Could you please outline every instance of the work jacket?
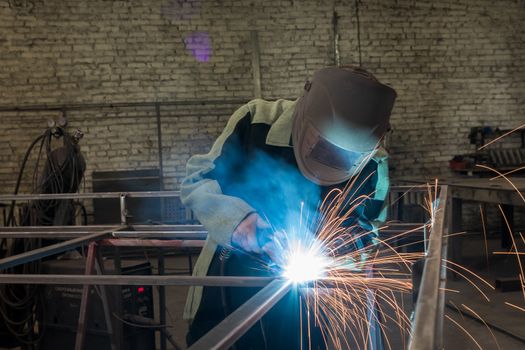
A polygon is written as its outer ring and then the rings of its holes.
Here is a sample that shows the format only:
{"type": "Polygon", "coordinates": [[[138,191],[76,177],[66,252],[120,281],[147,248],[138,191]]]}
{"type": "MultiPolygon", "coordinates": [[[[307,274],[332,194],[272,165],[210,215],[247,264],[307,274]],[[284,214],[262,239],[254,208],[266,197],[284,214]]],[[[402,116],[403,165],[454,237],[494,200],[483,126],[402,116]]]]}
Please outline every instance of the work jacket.
{"type": "MultiPolygon", "coordinates": [[[[208,154],[192,156],[187,163],[187,176],[181,184],[181,199],[184,205],[193,211],[195,215],[208,231],[206,242],[194,268],[193,276],[205,276],[215,253],[220,247],[230,247],[232,234],[239,223],[251,213],[257,212],[276,228],[286,230],[290,225],[290,221],[299,221],[298,215],[289,215],[290,212],[311,217],[310,213],[305,215],[305,208],[315,212],[323,198],[334,188],[344,189],[348,182],[332,186],[322,186],[312,183],[303,176],[298,169],[291,142],[293,112],[297,101],[279,100],[272,102],[256,99],[240,107],[230,118],[223,132],[216,140],[208,154]]],[[[385,217],[384,202],[389,188],[387,158],[386,152],[381,148],[358,175],[361,179],[352,194],[355,197],[363,194],[369,197],[354,213],[353,220],[368,231],[373,231],[385,217]]],[[[203,287],[191,287],[189,293],[183,317],[189,320],[193,319],[201,301],[203,287]]],[[[367,241],[362,244],[370,244],[373,240],[373,236],[367,241]]]]}

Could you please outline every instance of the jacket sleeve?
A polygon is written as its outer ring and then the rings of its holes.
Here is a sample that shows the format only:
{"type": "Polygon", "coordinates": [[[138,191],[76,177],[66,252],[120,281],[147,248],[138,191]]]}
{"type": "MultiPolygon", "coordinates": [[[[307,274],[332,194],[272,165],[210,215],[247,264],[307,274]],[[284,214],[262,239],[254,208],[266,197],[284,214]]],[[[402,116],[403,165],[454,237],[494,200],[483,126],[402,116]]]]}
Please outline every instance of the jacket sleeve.
{"type": "Polygon", "coordinates": [[[216,168],[215,162],[222,154],[224,144],[231,136],[240,120],[244,118],[250,111],[246,105],[237,110],[230,118],[225,128],[213,145],[209,153],[204,155],[196,155],[190,158],[186,165],[187,175],[181,185],[181,200],[184,205],[192,210],[199,221],[205,226],[209,233],[209,239],[214,240],[217,244],[226,246],[231,245],[231,237],[234,230],[243,219],[255,210],[247,203],[239,198],[223,194],[218,180],[205,176],[216,168]]]}
{"type": "Polygon", "coordinates": [[[363,196],[364,199],[359,200],[360,204],[349,217],[345,225],[352,228],[353,234],[363,238],[355,241],[356,248],[360,249],[364,246],[377,243],[378,229],[383,225],[386,220],[387,209],[385,204],[389,189],[388,158],[386,151],[380,150],[376,156],[365,166],[363,170],[355,181],[355,190],[350,190],[349,196],[350,200],[363,196]],[[370,233],[364,236],[360,234],[364,230],[370,233]]]}

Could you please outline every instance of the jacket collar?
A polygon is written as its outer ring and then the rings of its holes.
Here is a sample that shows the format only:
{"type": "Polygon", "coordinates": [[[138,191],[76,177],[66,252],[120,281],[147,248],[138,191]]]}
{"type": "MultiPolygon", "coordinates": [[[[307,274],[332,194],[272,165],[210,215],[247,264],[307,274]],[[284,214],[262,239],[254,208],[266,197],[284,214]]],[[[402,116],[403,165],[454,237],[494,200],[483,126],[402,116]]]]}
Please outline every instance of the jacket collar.
{"type": "Polygon", "coordinates": [[[291,103],[285,108],[281,114],[277,119],[271,126],[266,138],[266,145],[285,147],[292,147],[291,142],[291,135],[292,131],[293,119],[294,110],[298,100],[291,103]]]}

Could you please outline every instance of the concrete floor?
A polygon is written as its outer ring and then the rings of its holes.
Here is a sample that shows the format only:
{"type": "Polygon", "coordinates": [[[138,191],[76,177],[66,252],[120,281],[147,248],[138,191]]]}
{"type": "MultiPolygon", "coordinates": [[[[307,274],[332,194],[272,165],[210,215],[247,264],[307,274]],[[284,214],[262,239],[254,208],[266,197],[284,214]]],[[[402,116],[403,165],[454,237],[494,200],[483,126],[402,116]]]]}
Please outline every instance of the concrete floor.
{"type": "MultiPolygon", "coordinates": [[[[503,293],[498,290],[493,290],[476,281],[476,284],[485,293],[489,300],[488,302],[472,284],[464,280],[456,280],[447,282],[447,288],[457,291],[447,293],[447,305],[446,314],[461,324],[484,349],[507,349],[518,350],[525,349],[525,312],[517,310],[504,304],[507,302],[525,308],[524,294],[520,291],[503,293]],[[466,305],[477,313],[482,320],[494,327],[489,328],[481,322],[472,320],[464,314],[469,314],[462,305],[466,305]],[[462,310],[463,314],[457,311],[462,310]]],[[[487,265],[484,243],[479,234],[465,237],[462,250],[464,258],[463,265],[476,273],[494,286],[495,278],[508,277],[517,277],[519,269],[515,256],[495,255],[491,252],[501,252],[499,237],[489,238],[488,243],[489,258],[487,265]]],[[[450,321],[445,319],[444,339],[445,349],[480,349],[477,345],[461,330],[450,321]]],[[[525,247],[521,246],[519,251],[525,251],[525,247]]]]}

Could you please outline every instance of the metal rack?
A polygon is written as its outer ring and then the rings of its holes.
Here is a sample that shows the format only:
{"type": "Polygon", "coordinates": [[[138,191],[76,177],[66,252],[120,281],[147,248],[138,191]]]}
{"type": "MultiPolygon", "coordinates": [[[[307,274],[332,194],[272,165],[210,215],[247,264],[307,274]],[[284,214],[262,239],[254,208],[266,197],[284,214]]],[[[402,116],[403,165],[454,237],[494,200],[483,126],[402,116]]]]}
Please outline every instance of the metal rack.
{"type": "MultiPolygon", "coordinates": [[[[118,250],[122,247],[151,247],[186,251],[203,247],[207,232],[202,225],[128,225],[126,215],[126,202],[127,198],[150,197],[175,197],[180,195],[174,190],[154,192],[133,192],[125,193],[115,192],[93,193],[24,195],[0,195],[0,202],[25,200],[120,198],[120,225],[112,226],[0,227],[0,238],[51,238],[64,240],[52,245],[0,259],[0,284],[60,284],[83,285],[83,289],[75,349],[83,350],[86,327],[85,323],[89,289],[95,285],[100,286],[103,297],[105,292],[103,287],[109,285],[144,285],[159,286],[160,324],[166,324],[164,286],[197,286],[264,287],[254,296],[193,345],[190,349],[226,349],[238,339],[294,286],[282,278],[253,277],[181,276],[164,276],[164,254],[158,254],[159,275],[149,276],[123,276],[117,274],[122,270],[118,250]],[[88,245],[85,275],[44,275],[12,274],[4,273],[8,268],[88,245]],[[104,275],[99,247],[114,246],[117,250],[114,262],[117,275],[104,275]]],[[[422,283],[414,322],[410,349],[435,349],[440,343],[443,316],[444,258],[446,254],[446,241],[444,221],[447,198],[447,186],[440,186],[439,197],[432,225],[422,283]]],[[[107,325],[111,338],[112,349],[119,349],[118,330],[113,327],[108,310],[107,302],[103,302],[107,325]]],[[[417,227],[421,223],[394,223],[381,233],[393,235],[417,227]]],[[[390,190],[394,193],[407,190],[425,192],[426,188],[395,187],[390,190]]],[[[166,337],[161,337],[161,349],[166,349],[166,337]]],[[[422,230],[413,229],[413,234],[425,234],[422,230]]]]}

